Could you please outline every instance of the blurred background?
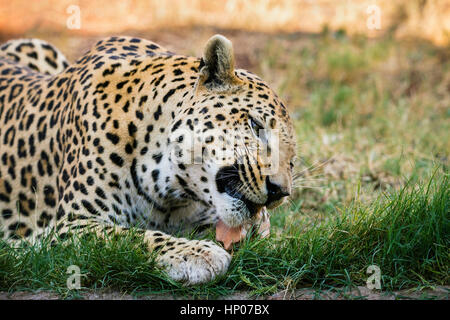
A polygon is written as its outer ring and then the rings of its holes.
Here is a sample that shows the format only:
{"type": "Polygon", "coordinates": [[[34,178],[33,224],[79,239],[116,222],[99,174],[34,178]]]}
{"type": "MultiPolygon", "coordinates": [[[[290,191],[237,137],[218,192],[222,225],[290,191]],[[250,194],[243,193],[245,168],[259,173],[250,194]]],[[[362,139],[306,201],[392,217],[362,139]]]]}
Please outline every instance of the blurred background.
{"type": "Polygon", "coordinates": [[[291,204],[291,212],[324,215],[335,212],[338,206],[347,204],[355,198],[371,199],[387,189],[400,187],[407,179],[418,180],[439,168],[440,172],[448,172],[450,143],[450,0],[221,0],[94,0],[0,0],[0,43],[15,38],[42,38],[59,47],[70,61],[74,61],[99,39],[111,35],[132,35],[152,40],[179,54],[200,56],[205,42],[212,34],[221,33],[233,41],[238,66],[258,74],[276,90],[289,107],[296,127],[299,146],[297,172],[301,177],[291,204]]]}

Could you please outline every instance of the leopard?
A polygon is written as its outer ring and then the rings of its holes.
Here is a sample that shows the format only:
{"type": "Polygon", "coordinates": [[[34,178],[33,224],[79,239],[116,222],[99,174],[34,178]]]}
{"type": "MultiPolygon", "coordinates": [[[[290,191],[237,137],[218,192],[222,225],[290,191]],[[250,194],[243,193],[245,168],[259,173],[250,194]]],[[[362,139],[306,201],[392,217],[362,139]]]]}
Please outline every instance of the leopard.
{"type": "Polygon", "coordinates": [[[295,131],[287,107],[266,82],[250,71],[236,68],[233,44],[224,35],[216,34],[207,41],[200,57],[177,54],[154,42],[131,36],[113,36],[100,40],[76,61],[70,64],[61,51],[46,41],[37,39],[12,39],[0,47],[0,223],[2,238],[11,243],[27,241],[37,243],[51,233],[55,235],[53,241],[57,244],[69,235],[120,236],[138,232],[146,251],[156,255],[155,262],[171,279],[190,285],[206,283],[226,274],[231,262],[231,255],[220,243],[206,239],[190,239],[178,232],[212,228],[220,221],[231,228],[248,224],[256,226],[261,209],[272,209],[285,203],[292,191],[296,144],[295,131]]]}

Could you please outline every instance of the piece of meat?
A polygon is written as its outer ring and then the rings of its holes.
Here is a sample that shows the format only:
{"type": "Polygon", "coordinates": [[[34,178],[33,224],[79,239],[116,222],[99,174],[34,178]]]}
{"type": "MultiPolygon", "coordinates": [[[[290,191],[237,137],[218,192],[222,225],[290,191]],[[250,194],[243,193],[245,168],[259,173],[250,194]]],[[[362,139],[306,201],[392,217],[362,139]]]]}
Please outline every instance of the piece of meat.
{"type": "MultiPolygon", "coordinates": [[[[248,231],[254,224],[250,224],[242,226],[236,227],[230,227],[226,225],[223,221],[219,220],[216,225],[216,240],[223,243],[225,249],[230,250],[233,243],[239,242],[244,239],[248,231]]],[[[259,224],[258,233],[263,238],[270,236],[270,222],[269,215],[266,208],[264,206],[257,214],[255,224],[259,224]]]]}
{"type": "Polygon", "coordinates": [[[241,234],[243,230],[242,226],[237,227],[233,227],[233,228],[228,226],[221,220],[219,220],[216,225],[216,240],[223,243],[225,249],[227,250],[231,249],[232,244],[240,241],[244,238],[241,234]]]}

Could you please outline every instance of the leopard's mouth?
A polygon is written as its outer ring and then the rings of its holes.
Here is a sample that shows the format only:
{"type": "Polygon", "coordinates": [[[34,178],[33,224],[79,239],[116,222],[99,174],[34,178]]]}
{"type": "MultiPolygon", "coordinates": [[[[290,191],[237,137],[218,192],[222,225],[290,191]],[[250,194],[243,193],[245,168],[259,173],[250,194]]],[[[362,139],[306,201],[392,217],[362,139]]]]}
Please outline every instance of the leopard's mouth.
{"type": "Polygon", "coordinates": [[[228,195],[232,196],[235,199],[242,201],[245,208],[248,212],[249,213],[249,217],[252,218],[264,207],[264,205],[255,203],[247,198],[242,194],[238,192],[231,191],[229,192],[225,191],[228,195]]]}
{"type": "Polygon", "coordinates": [[[220,193],[225,193],[233,198],[241,201],[246,211],[248,210],[249,218],[253,218],[264,206],[264,204],[259,204],[247,198],[243,193],[239,191],[243,184],[239,176],[237,165],[220,168],[216,176],[216,182],[217,188],[220,193]]]}

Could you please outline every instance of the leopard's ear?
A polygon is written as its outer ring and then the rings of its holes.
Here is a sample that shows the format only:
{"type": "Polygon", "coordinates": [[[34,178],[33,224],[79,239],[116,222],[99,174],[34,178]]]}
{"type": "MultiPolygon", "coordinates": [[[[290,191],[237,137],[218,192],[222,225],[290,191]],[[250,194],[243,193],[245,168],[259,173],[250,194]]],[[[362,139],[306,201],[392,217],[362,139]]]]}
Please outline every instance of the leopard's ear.
{"type": "Polygon", "coordinates": [[[232,89],[240,84],[241,81],[236,77],[234,70],[234,54],[232,44],[228,39],[221,35],[217,34],[210,38],[206,44],[203,55],[200,72],[199,84],[210,90],[221,91],[226,91],[232,89]]]}

